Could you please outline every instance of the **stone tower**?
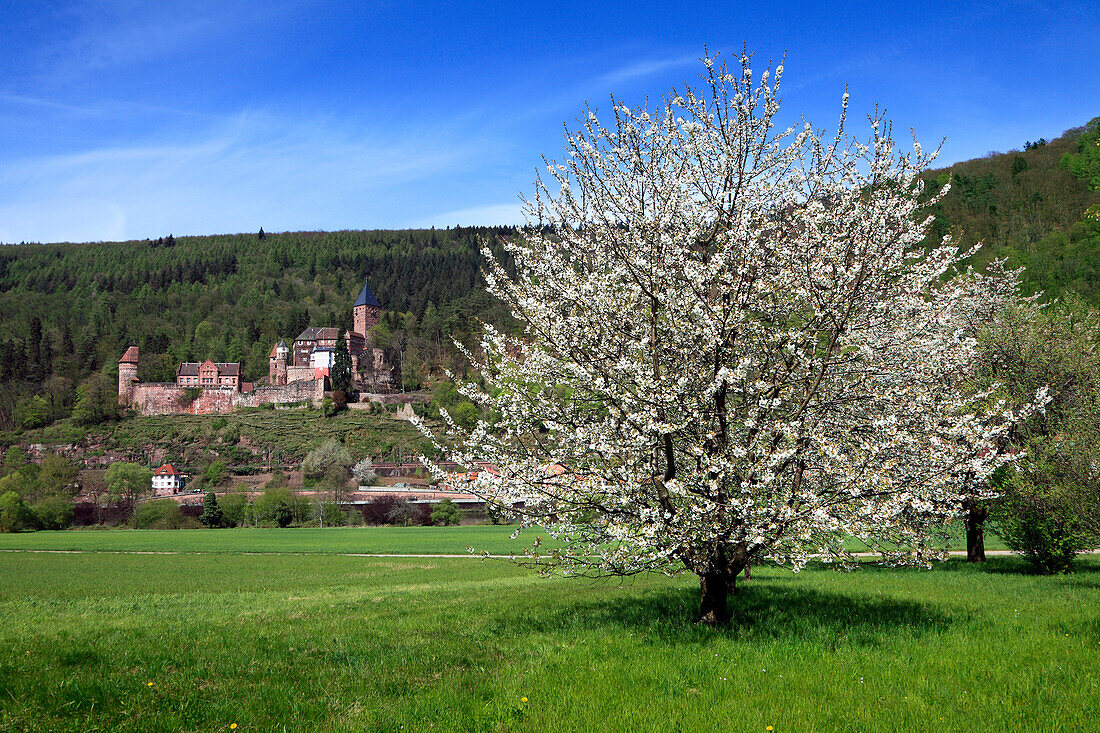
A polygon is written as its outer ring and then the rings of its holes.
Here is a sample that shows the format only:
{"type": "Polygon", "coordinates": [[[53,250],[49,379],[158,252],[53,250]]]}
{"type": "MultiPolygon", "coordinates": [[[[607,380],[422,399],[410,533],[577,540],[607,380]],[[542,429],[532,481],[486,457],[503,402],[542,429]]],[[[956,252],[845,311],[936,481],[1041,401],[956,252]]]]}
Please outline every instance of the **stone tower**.
{"type": "Polygon", "coordinates": [[[369,285],[365,279],[363,287],[353,306],[353,331],[369,339],[368,330],[379,323],[381,308],[369,285]]]}
{"type": "Polygon", "coordinates": [[[289,349],[283,340],[281,340],[272,350],[269,356],[269,380],[272,385],[286,385],[288,377],[287,369],[289,354],[289,349]]]}
{"type": "Polygon", "coordinates": [[[133,394],[133,386],[137,379],[137,374],[139,359],[139,350],[137,346],[130,346],[119,360],[118,367],[118,388],[120,404],[127,404],[131,401],[133,394]]]}

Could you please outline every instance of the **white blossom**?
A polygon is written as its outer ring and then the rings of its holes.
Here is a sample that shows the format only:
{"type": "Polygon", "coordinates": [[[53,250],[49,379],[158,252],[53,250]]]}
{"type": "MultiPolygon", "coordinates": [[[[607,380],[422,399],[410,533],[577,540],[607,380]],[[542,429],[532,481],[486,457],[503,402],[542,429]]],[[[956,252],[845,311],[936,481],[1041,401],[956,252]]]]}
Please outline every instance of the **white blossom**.
{"type": "Polygon", "coordinates": [[[486,388],[468,385],[462,390],[500,417],[466,434],[447,421],[456,441],[440,448],[464,466],[488,461],[500,470],[477,473],[466,488],[498,504],[524,503],[518,514],[568,542],[564,550],[540,551],[554,566],[575,573],[695,572],[706,583],[729,582],[751,560],[770,560],[798,570],[814,555],[850,564],[843,541],[854,536],[881,550],[890,563],[926,564],[938,555],[929,537],[959,514],[963,489],[979,485],[1009,457],[998,449],[1009,426],[1043,400],[1022,408],[996,407],[970,383],[976,347],[971,325],[1014,292],[1013,272],[954,274],[964,256],[950,240],[923,246],[930,218],[920,200],[919,174],[935,153],[898,151],[885,119],[873,115],[866,141],[846,136],[843,120],[830,138],[802,124],[775,132],[780,68],[753,83],[747,54],[737,75],[706,59],[703,89],[681,91],[653,111],[613,104],[614,125],[605,128],[590,109],[577,131],[567,133],[565,163],[550,164],[525,207],[529,223],[543,225],[505,244],[517,267],[514,280],[487,249],[487,285],[525,327],[518,338],[487,327],[478,364],[486,388]]]}

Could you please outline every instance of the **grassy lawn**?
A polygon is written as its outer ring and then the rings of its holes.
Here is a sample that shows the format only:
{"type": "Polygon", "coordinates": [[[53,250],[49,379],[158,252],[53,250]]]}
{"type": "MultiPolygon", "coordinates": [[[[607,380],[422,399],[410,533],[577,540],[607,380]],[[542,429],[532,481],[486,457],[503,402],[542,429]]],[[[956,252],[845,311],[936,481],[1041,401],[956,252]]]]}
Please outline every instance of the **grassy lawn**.
{"type": "MultiPolygon", "coordinates": [[[[467,554],[467,547],[473,547],[476,551],[504,555],[521,552],[532,544],[536,537],[541,537],[544,547],[554,546],[555,541],[539,529],[526,529],[515,539],[509,538],[516,528],[512,526],[470,525],[451,527],[374,527],[319,529],[315,528],[204,530],[91,530],[0,534],[0,550],[160,551],[164,552],[341,554],[348,553],[391,554],[467,554]]],[[[949,547],[958,550],[965,550],[965,536],[958,527],[949,534],[949,547]]],[[[987,535],[986,548],[990,550],[1004,549],[1004,545],[995,537],[987,535]]],[[[862,543],[853,540],[848,543],[850,550],[859,551],[867,549],[862,543]]]]}
{"type": "MultiPolygon", "coordinates": [[[[233,554],[133,555],[0,552],[0,730],[144,731],[236,730],[593,730],[794,731],[1095,730],[1100,714],[1100,558],[1085,558],[1074,576],[1028,576],[1015,558],[997,558],[979,569],[955,560],[932,571],[867,569],[846,575],[814,567],[799,574],[759,567],[735,599],[742,618],[729,631],[713,632],[689,624],[697,599],[692,578],[643,577],[623,582],[544,579],[504,561],[233,554]]],[[[55,533],[127,537],[140,533],[55,533]]],[[[184,532],[143,533],[186,540],[184,532]]]]}
{"type": "Polygon", "coordinates": [[[516,526],[471,525],[448,527],[374,527],[319,529],[315,528],[200,530],[101,530],[0,534],[0,549],[49,550],[195,552],[212,553],[291,553],[324,554],[360,553],[377,554],[467,554],[467,546],[492,554],[511,554],[531,545],[536,536],[542,536],[546,544],[550,543],[544,532],[533,529],[524,530],[517,539],[509,539],[516,526]]]}

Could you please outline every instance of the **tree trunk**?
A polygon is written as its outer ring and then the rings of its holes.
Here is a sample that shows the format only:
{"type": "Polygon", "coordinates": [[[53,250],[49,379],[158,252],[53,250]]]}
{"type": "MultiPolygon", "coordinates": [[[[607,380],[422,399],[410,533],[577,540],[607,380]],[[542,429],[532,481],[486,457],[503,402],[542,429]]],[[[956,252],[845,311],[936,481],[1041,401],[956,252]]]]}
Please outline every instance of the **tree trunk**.
{"type": "Polygon", "coordinates": [[[984,544],[984,523],[988,515],[988,510],[985,506],[973,501],[968,501],[963,505],[968,509],[965,520],[967,540],[967,561],[971,563],[986,562],[984,544]]]}
{"type": "Polygon", "coordinates": [[[730,618],[728,599],[730,593],[735,590],[735,575],[727,572],[713,571],[700,575],[701,599],[701,606],[700,613],[697,623],[708,626],[717,627],[724,627],[729,624],[730,618]]]}

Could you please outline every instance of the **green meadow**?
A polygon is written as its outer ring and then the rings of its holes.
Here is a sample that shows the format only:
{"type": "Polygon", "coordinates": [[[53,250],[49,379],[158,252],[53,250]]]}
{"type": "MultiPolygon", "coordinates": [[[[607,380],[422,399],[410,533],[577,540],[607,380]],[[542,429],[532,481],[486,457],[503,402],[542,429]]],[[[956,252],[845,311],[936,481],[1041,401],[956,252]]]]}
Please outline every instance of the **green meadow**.
{"type": "MultiPolygon", "coordinates": [[[[310,553],[309,546],[331,547],[336,537],[375,536],[362,530],[272,530],[304,554],[253,554],[263,543],[239,532],[69,532],[3,536],[0,576],[0,730],[117,731],[311,730],[614,731],[795,731],[1095,730],[1100,719],[1100,557],[1086,557],[1071,576],[1045,577],[1027,574],[1020,560],[999,556],[980,568],[955,560],[928,571],[866,568],[849,574],[814,566],[798,574],[762,566],[738,589],[738,621],[727,631],[692,626],[698,591],[691,577],[644,576],[626,580],[548,579],[503,560],[467,558],[379,558],[310,553]],[[43,553],[12,550],[42,536],[63,544],[107,536],[117,549],[137,549],[156,536],[156,551],[181,550],[182,554],[43,553]],[[210,538],[242,548],[203,551],[210,538]]],[[[351,551],[389,547],[424,548],[432,528],[377,530],[394,538],[346,547],[351,551]]],[[[507,540],[507,528],[453,528],[492,534],[507,540]]]]}

